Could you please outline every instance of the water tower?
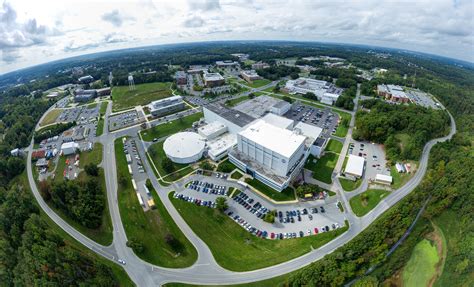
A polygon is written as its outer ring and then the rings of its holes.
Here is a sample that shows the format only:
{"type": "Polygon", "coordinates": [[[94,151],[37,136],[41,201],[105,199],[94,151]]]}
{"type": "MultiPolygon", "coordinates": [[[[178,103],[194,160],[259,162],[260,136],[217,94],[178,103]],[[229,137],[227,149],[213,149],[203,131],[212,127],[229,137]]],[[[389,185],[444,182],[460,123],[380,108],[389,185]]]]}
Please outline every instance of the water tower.
{"type": "Polygon", "coordinates": [[[131,75],[128,76],[129,89],[130,91],[135,90],[135,86],[133,76],[131,75]]]}

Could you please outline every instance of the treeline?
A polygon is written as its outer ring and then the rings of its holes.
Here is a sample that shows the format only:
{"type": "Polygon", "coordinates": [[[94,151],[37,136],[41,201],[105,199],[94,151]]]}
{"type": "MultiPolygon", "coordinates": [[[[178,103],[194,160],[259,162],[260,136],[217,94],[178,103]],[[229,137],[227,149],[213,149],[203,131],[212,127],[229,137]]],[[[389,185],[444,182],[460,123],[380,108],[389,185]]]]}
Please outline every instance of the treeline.
{"type": "Polygon", "coordinates": [[[364,140],[384,144],[388,159],[393,161],[411,159],[418,160],[426,142],[431,139],[446,134],[449,123],[449,117],[445,111],[429,109],[416,105],[395,105],[374,99],[370,100],[361,101],[361,106],[371,111],[360,110],[356,113],[356,128],[353,135],[354,139],[359,140],[364,140]],[[397,136],[399,134],[405,134],[407,138],[407,142],[402,143],[397,136]]]}
{"type": "Polygon", "coordinates": [[[39,189],[42,196],[45,200],[50,202],[69,217],[83,226],[92,229],[100,227],[103,213],[105,206],[105,199],[99,176],[99,172],[96,166],[86,166],[85,169],[89,176],[82,180],[78,179],[73,181],[66,180],[58,182],[49,183],[48,181],[42,181],[39,185],[39,189]]]}
{"type": "Polygon", "coordinates": [[[273,65],[267,68],[257,70],[257,73],[261,76],[267,79],[274,81],[274,80],[278,80],[283,77],[289,76],[293,79],[294,79],[298,78],[298,74],[300,71],[300,69],[296,67],[292,67],[284,65],[273,65]]]}
{"type": "Polygon", "coordinates": [[[63,123],[59,123],[42,129],[35,133],[34,138],[35,143],[39,143],[44,140],[48,138],[56,136],[76,125],[76,124],[75,120],[74,122],[63,123]]]}
{"type": "Polygon", "coordinates": [[[24,186],[15,185],[10,188],[0,190],[0,281],[2,286],[118,286],[119,282],[109,267],[99,262],[67,243],[40,218],[38,209],[32,196],[24,186]]]}
{"type": "MultiPolygon", "coordinates": [[[[146,74],[152,69],[146,69],[146,71],[140,71],[133,74],[134,83],[136,84],[156,82],[172,82],[173,78],[171,73],[166,66],[160,65],[155,68],[156,73],[152,73],[146,74]]],[[[127,69],[121,68],[123,69],[115,69],[113,72],[113,85],[119,86],[120,85],[128,85],[128,80],[129,72],[134,71],[127,67],[127,69]]]]}
{"type": "MultiPolygon", "coordinates": [[[[432,151],[432,156],[429,172],[419,187],[359,235],[347,244],[321,259],[304,268],[289,278],[289,286],[342,286],[356,276],[362,276],[370,267],[384,262],[388,251],[402,236],[413,220],[421,206],[430,195],[432,196],[424,216],[429,218],[437,216],[447,208],[454,210],[459,215],[459,219],[467,224],[465,232],[473,232],[472,214],[474,210],[471,204],[465,204],[474,200],[474,195],[471,188],[474,184],[474,178],[471,172],[474,168],[474,159],[469,156],[471,145],[466,140],[461,146],[456,139],[452,141],[435,146],[432,151]]],[[[396,264],[385,266],[381,273],[377,273],[377,281],[381,282],[400,268],[410,257],[411,253],[401,254],[406,258],[398,260],[396,264]]],[[[461,262],[472,254],[474,248],[469,243],[470,238],[466,238],[465,244],[461,246],[462,250],[457,251],[460,255],[457,262],[461,262]]],[[[460,276],[468,276],[474,271],[471,265],[458,272],[460,276]]]]}

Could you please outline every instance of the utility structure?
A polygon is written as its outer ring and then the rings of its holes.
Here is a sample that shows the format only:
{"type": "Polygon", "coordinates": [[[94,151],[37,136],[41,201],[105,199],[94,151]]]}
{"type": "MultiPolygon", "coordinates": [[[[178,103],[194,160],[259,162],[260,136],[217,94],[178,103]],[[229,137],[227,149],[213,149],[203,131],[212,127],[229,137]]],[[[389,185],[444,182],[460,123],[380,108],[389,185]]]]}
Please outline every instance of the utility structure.
{"type": "Polygon", "coordinates": [[[109,86],[112,86],[113,76],[112,71],[110,71],[109,74],[108,78],[109,82],[109,86]]]}
{"type": "Polygon", "coordinates": [[[129,90],[130,91],[135,90],[135,86],[133,77],[134,76],[130,75],[128,76],[129,90]]]}

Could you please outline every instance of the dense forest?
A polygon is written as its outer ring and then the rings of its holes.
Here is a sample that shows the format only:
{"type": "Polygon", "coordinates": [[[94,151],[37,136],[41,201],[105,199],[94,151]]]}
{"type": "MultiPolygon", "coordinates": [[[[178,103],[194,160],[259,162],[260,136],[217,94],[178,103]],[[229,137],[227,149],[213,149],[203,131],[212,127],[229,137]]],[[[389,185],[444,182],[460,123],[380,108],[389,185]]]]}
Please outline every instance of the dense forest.
{"type": "Polygon", "coordinates": [[[445,111],[429,109],[416,105],[397,105],[391,104],[375,99],[360,101],[360,104],[365,110],[359,110],[356,115],[356,122],[353,137],[358,140],[364,140],[384,144],[388,159],[393,161],[398,160],[418,160],[426,142],[432,138],[439,137],[445,134],[449,125],[449,117],[445,111]],[[401,142],[396,136],[402,134],[406,135],[406,142],[401,142]]]}
{"type": "Polygon", "coordinates": [[[279,80],[280,78],[289,76],[293,79],[294,79],[298,78],[298,74],[300,71],[300,69],[296,67],[292,67],[284,65],[273,65],[267,68],[257,70],[257,73],[261,76],[268,79],[273,81],[275,80],[279,80]]]}

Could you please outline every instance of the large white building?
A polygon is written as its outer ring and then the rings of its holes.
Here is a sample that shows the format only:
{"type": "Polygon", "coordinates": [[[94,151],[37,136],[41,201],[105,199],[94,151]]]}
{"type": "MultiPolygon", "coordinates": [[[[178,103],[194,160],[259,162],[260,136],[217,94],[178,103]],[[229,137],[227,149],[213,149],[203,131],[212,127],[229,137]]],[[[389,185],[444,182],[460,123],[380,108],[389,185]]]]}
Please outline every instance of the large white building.
{"type": "Polygon", "coordinates": [[[160,116],[185,109],[185,104],[182,97],[178,95],[151,102],[148,106],[149,109],[151,114],[156,117],[160,116]]]}
{"type": "Polygon", "coordinates": [[[199,160],[202,156],[205,146],[205,139],[197,133],[191,132],[180,132],[171,136],[166,139],[163,145],[163,149],[167,157],[172,161],[176,163],[182,164],[186,164],[195,162],[199,160]]]}
{"type": "Polygon", "coordinates": [[[76,152],[79,147],[79,146],[77,143],[73,142],[66,142],[61,145],[61,150],[62,154],[66,156],[72,154],[76,153],[76,152]]]}
{"type": "Polygon", "coordinates": [[[200,135],[208,140],[211,140],[226,132],[227,132],[227,126],[222,123],[218,121],[214,121],[209,123],[208,124],[198,128],[198,132],[200,135]]]}
{"type": "Polygon", "coordinates": [[[363,174],[365,167],[365,159],[362,157],[354,155],[349,155],[347,163],[346,162],[345,172],[344,172],[347,178],[348,177],[354,179],[361,178],[363,174]]]}
{"type": "Polygon", "coordinates": [[[297,93],[301,94],[312,93],[323,103],[332,105],[336,102],[338,98],[342,93],[343,89],[335,87],[332,83],[325,81],[306,78],[301,77],[295,80],[288,80],[286,83],[285,88],[288,92],[293,93],[297,93]]]}

